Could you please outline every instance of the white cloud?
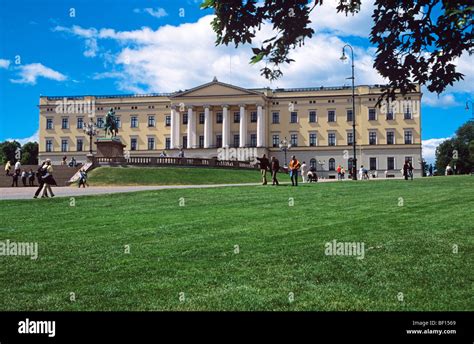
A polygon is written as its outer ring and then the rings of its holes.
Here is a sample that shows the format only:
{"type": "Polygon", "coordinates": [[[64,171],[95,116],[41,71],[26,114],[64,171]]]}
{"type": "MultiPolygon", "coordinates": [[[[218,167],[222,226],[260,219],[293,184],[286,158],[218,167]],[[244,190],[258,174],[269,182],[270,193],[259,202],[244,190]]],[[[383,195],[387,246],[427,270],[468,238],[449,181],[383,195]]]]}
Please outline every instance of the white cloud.
{"type": "Polygon", "coordinates": [[[15,83],[26,84],[30,84],[32,85],[36,84],[38,78],[41,77],[58,81],[63,81],[67,79],[67,77],[59,72],[47,67],[40,63],[31,63],[33,64],[22,65],[17,67],[18,72],[20,79],[10,79],[11,82],[15,83]]]}
{"type": "Polygon", "coordinates": [[[439,144],[448,139],[450,139],[450,137],[446,137],[448,138],[433,138],[425,140],[422,140],[422,150],[423,158],[429,163],[434,163],[436,158],[435,155],[436,149],[439,144]]]}
{"type": "Polygon", "coordinates": [[[83,28],[77,25],[75,25],[70,28],[65,27],[61,26],[57,26],[52,29],[53,32],[64,32],[77,37],[84,38],[85,51],[84,51],[83,55],[90,58],[96,56],[99,50],[97,42],[97,37],[98,31],[94,28],[83,28]]]}
{"type": "Polygon", "coordinates": [[[0,59],[0,68],[8,69],[10,64],[10,61],[6,59],[0,59]]]}
{"type": "Polygon", "coordinates": [[[23,145],[26,143],[31,142],[38,142],[39,140],[39,130],[37,130],[34,134],[29,137],[23,138],[18,138],[14,139],[12,138],[8,138],[4,141],[16,141],[23,145]]]}
{"type": "Polygon", "coordinates": [[[461,105],[456,100],[454,95],[450,93],[446,94],[438,95],[431,93],[426,90],[423,91],[424,95],[422,98],[422,101],[423,105],[431,107],[446,108],[461,105]]]}
{"type": "Polygon", "coordinates": [[[146,8],[142,9],[136,8],[134,9],[134,13],[146,13],[156,18],[160,18],[163,17],[168,16],[168,14],[164,8],[155,8],[157,9],[151,8],[146,8]]]}

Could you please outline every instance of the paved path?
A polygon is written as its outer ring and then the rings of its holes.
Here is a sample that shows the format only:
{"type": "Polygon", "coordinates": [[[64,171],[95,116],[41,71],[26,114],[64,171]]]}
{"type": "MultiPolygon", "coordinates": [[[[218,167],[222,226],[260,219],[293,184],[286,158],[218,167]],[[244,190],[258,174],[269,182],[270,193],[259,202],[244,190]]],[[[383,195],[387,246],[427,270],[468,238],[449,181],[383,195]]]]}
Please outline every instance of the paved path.
{"type": "MultiPolygon", "coordinates": [[[[225,184],[203,185],[174,185],[152,186],[94,186],[86,188],[70,187],[53,187],[53,191],[56,197],[65,197],[78,196],[93,195],[119,193],[153,190],[178,189],[199,188],[229,187],[230,186],[250,186],[261,185],[258,183],[246,183],[244,184],[225,184]]],[[[0,200],[25,199],[32,199],[35,191],[36,191],[36,187],[18,187],[13,188],[0,188],[0,200]]]]}

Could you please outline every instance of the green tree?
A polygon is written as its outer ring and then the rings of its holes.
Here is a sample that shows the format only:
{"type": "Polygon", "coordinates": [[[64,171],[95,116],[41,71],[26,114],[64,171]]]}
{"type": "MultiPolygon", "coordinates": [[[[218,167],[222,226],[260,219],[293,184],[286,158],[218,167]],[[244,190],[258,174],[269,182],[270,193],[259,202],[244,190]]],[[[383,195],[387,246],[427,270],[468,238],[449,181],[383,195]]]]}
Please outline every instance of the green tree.
{"type": "Polygon", "coordinates": [[[444,141],[436,148],[436,168],[440,174],[444,174],[446,166],[449,165],[455,169],[456,173],[461,174],[469,173],[474,170],[474,121],[469,121],[461,126],[456,132],[453,138],[444,141]]]}
{"type": "Polygon", "coordinates": [[[38,143],[36,142],[29,142],[25,144],[24,144],[22,148],[21,163],[25,165],[37,165],[38,163],[38,143]]]}
{"type": "MultiPolygon", "coordinates": [[[[389,83],[385,93],[393,97],[397,88],[404,94],[414,89],[413,81],[427,86],[429,91],[440,93],[449,85],[463,79],[463,75],[456,71],[454,60],[466,52],[472,55],[474,48],[473,14],[474,8],[472,0],[375,0],[374,21],[370,35],[370,40],[377,48],[374,67],[382,76],[388,78],[389,83]]],[[[204,9],[213,9],[216,16],[211,25],[217,36],[216,45],[226,45],[233,43],[237,47],[242,44],[252,44],[257,32],[263,24],[269,22],[273,27],[273,36],[265,39],[260,47],[254,47],[251,63],[265,61],[266,65],[261,70],[261,74],[272,81],[282,76],[280,65],[294,62],[289,57],[290,51],[305,44],[305,40],[313,37],[314,31],[310,26],[309,14],[323,4],[323,0],[315,0],[312,4],[304,0],[267,0],[257,4],[257,0],[204,0],[200,7],[204,9]]],[[[338,0],[337,12],[354,15],[360,10],[361,0],[338,0]]]]}
{"type": "Polygon", "coordinates": [[[14,163],[16,160],[17,153],[17,149],[21,149],[21,146],[19,142],[15,141],[5,141],[0,143],[0,158],[2,163],[7,163],[5,162],[10,161],[14,163]]]}

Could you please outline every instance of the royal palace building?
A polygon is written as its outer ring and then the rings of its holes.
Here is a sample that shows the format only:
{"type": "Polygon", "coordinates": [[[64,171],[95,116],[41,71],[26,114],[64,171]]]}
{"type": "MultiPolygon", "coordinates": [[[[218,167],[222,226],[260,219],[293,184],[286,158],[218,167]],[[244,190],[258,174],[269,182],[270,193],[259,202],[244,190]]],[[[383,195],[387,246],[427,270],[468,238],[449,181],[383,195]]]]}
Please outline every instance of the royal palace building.
{"type": "MultiPolygon", "coordinates": [[[[277,156],[282,164],[286,156],[281,146],[282,141],[288,143],[287,160],[293,155],[331,177],[339,164],[347,170],[351,169],[354,140],[356,144],[357,166],[362,165],[369,170],[378,172],[378,176],[399,176],[405,160],[411,160],[415,169],[415,174],[421,175],[421,93],[419,87],[413,93],[398,96],[394,101],[377,103],[382,91],[380,85],[368,86],[363,85],[355,87],[355,114],[353,110],[351,87],[331,87],[272,89],[247,89],[220,82],[215,77],[212,82],[188,90],[165,94],[53,97],[41,95],[39,109],[40,114],[39,147],[40,159],[50,158],[55,163],[59,163],[64,155],[82,162],[86,160],[91,144],[85,128],[92,121],[98,129],[97,137],[105,135],[103,129],[106,114],[113,108],[119,130],[118,135],[130,156],[155,157],[166,151],[168,156],[177,156],[182,148],[186,157],[218,157],[219,148],[255,148],[258,155],[277,156]],[[353,134],[353,116],[355,116],[356,134],[355,141],[353,134]]],[[[95,151],[94,137],[91,150],[95,151]]]]}

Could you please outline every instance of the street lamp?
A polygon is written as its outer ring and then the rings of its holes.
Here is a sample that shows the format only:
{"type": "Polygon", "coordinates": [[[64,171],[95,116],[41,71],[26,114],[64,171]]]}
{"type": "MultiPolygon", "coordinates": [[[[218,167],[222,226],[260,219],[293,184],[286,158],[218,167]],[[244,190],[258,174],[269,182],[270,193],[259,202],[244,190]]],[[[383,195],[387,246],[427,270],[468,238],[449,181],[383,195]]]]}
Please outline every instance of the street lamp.
{"type": "Polygon", "coordinates": [[[287,151],[291,149],[291,143],[289,143],[285,137],[280,143],[279,146],[280,150],[284,152],[285,159],[285,163],[284,165],[286,168],[287,164],[287,151]]]}
{"type": "Polygon", "coordinates": [[[354,52],[352,46],[347,43],[342,49],[342,55],[340,59],[343,61],[347,60],[347,57],[345,53],[345,47],[350,48],[351,52],[352,74],[351,78],[347,78],[352,80],[352,120],[353,134],[352,143],[353,147],[352,178],[353,180],[357,180],[357,169],[356,146],[356,128],[355,130],[356,124],[355,119],[356,115],[355,110],[355,87],[354,82],[355,84],[354,67],[354,52]]]}
{"type": "Polygon", "coordinates": [[[418,162],[421,166],[422,172],[422,176],[425,177],[426,177],[425,170],[426,160],[423,158],[422,158],[418,160],[418,162]]]}
{"type": "Polygon", "coordinates": [[[95,136],[98,134],[98,130],[96,125],[94,124],[92,120],[90,122],[85,125],[84,130],[85,134],[89,136],[90,144],[89,156],[90,154],[91,158],[93,154],[92,143],[93,136],[95,136]]]}
{"type": "Polygon", "coordinates": [[[469,100],[467,102],[466,100],[466,105],[465,109],[467,112],[470,108],[469,107],[469,103],[471,104],[472,118],[471,117],[470,121],[474,121],[474,105],[473,101],[469,100]]]}

